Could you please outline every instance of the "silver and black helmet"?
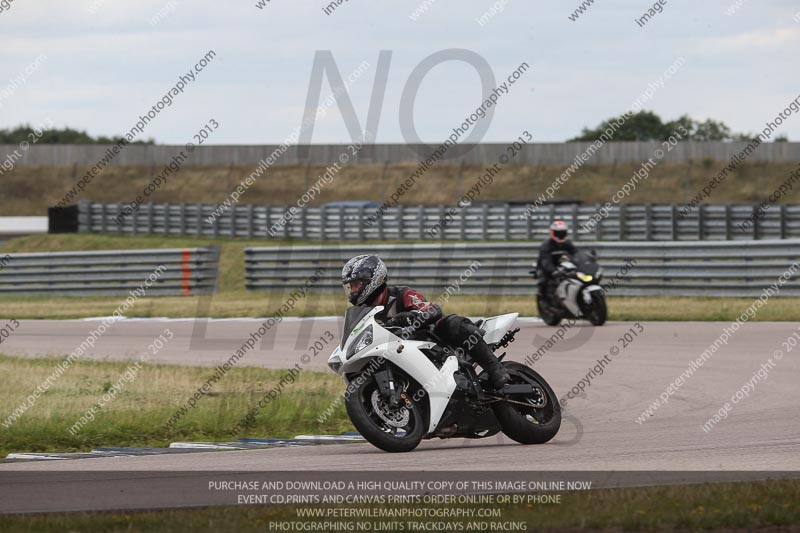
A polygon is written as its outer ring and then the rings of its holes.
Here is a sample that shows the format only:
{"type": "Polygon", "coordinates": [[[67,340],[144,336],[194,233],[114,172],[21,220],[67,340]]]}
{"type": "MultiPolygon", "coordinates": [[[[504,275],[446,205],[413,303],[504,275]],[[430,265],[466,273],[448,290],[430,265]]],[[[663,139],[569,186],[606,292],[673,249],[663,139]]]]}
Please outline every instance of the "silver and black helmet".
{"type": "Polygon", "coordinates": [[[373,295],[384,288],[387,278],[387,268],[383,261],[376,255],[359,255],[349,260],[344,266],[342,272],[342,283],[351,305],[361,305],[368,301],[373,295]]]}

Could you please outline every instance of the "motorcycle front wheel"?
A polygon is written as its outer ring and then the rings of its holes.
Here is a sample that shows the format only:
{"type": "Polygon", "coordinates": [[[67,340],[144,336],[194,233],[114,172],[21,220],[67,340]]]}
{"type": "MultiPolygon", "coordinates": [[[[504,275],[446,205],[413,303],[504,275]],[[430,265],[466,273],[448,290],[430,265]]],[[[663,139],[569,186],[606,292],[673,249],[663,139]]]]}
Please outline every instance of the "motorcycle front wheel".
{"type": "Polygon", "coordinates": [[[591,294],[591,302],[584,313],[593,326],[601,326],[606,322],[607,316],[607,306],[605,297],[602,291],[593,291],[591,294]]]}
{"type": "Polygon", "coordinates": [[[415,403],[412,394],[406,393],[406,401],[393,408],[381,394],[371,374],[363,379],[357,379],[358,387],[345,397],[345,405],[350,419],[357,430],[366,440],[381,450],[394,453],[411,451],[419,445],[425,433],[425,416],[420,403],[415,403]]]}

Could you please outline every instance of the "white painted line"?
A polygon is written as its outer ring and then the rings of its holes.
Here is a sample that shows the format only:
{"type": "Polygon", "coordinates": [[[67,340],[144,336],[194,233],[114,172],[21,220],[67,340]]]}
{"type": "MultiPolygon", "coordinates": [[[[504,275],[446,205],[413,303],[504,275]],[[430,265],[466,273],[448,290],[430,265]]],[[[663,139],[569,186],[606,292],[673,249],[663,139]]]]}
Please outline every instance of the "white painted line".
{"type": "MultiPolygon", "coordinates": [[[[250,322],[259,323],[268,319],[269,317],[256,318],[252,317],[226,318],[188,317],[179,318],[159,317],[123,317],[117,318],[113,317],[93,317],[78,319],[81,321],[96,321],[153,322],[192,322],[197,320],[201,320],[211,322],[250,322]]],[[[284,317],[282,322],[300,322],[308,320],[329,321],[334,321],[342,319],[344,317],[332,316],[323,316],[319,317],[284,317]]]]}
{"type": "MultiPolygon", "coordinates": [[[[78,319],[81,321],[113,321],[136,322],[190,322],[198,320],[202,320],[210,322],[262,322],[270,317],[255,318],[251,317],[224,318],[188,317],[179,318],[159,317],[123,317],[118,318],[111,316],[109,317],[93,317],[78,319]]],[[[284,317],[283,322],[299,322],[311,320],[322,321],[335,321],[342,320],[344,317],[334,316],[320,316],[316,317],[284,317]]],[[[527,323],[539,323],[543,322],[541,318],[537,317],[519,317],[516,321],[527,323]]],[[[471,320],[475,320],[487,317],[471,317],[471,320]]]]}
{"type": "Polygon", "coordinates": [[[169,445],[169,448],[188,449],[197,449],[220,450],[228,450],[245,449],[233,443],[228,444],[224,443],[211,443],[189,442],[174,442],[169,445]]]}
{"type": "Polygon", "coordinates": [[[344,435],[296,435],[295,440],[327,441],[342,441],[363,442],[367,440],[360,436],[344,435]]]}
{"type": "Polygon", "coordinates": [[[66,457],[61,457],[54,455],[49,455],[33,453],[9,453],[6,458],[8,460],[66,460],[66,457]]]}

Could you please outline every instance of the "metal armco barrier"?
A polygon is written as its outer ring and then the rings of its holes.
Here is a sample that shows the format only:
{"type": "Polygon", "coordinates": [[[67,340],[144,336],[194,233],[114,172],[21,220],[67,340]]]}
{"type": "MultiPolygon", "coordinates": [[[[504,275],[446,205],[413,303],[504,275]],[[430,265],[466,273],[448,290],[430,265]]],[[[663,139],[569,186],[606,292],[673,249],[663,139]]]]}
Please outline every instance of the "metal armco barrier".
{"type": "Polygon", "coordinates": [[[301,208],[294,217],[289,217],[287,206],[237,205],[225,210],[223,214],[209,222],[217,206],[181,204],[143,204],[139,211],[124,218],[120,226],[114,220],[125,204],[101,204],[83,201],[79,210],[79,232],[113,232],[131,234],[187,235],[262,238],[277,237],[327,241],[384,240],[539,240],[547,237],[551,221],[562,218],[570,225],[575,240],[606,241],[662,241],[783,239],[800,238],[800,205],[772,205],[757,222],[739,227],[752,216],[754,207],[747,205],[702,205],[682,217],[680,205],[623,205],[611,208],[608,215],[595,224],[589,224],[599,212],[600,205],[546,205],[534,210],[524,206],[507,206],[475,205],[461,209],[448,206],[398,206],[390,208],[372,220],[376,208],[336,206],[301,208]]]}
{"type": "Polygon", "coordinates": [[[200,248],[38,253],[11,254],[0,271],[0,294],[67,294],[80,296],[114,294],[125,294],[133,290],[140,296],[177,295],[188,295],[214,292],[218,275],[219,248],[215,247],[200,248]]]}
{"type": "MultiPolygon", "coordinates": [[[[517,243],[476,244],[436,244],[357,246],[312,246],[247,248],[245,254],[247,288],[255,290],[285,290],[300,286],[321,266],[326,268],[326,277],[315,285],[315,289],[342,291],[339,274],[346,260],[358,254],[371,253],[379,255],[388,265],[390,283],[409,285],[424,291],[428,298],[436,298],[449,285],[460,279],[462,294],[534,294],[536,282],[528,273],[538,254],[538,245],[517,243]]],[[[579,243],[579,249],[596,249],[607,283],[629,263],[627,273],[610,292],[614,295],[643,296],[665,295],[674,296],[698,296],[757,297],[794,266],[780,290],[779,296],[800,296],[797,280],[800,273],[800,240],[771,240],[773,241],[681,243],[670,242],[630,243],[611,242],[579,243]]]]}

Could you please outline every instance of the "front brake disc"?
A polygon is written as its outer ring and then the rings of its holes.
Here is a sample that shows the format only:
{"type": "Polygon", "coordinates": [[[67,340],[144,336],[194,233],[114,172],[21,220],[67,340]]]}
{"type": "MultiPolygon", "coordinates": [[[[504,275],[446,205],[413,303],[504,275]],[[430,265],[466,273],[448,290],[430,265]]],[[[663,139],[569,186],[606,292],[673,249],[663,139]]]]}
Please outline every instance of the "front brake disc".
{"type": "Polygon", "coordinates": [[[410,411],[404,406],[392,409],[382,397],[378,391],[374,390],[371,397],[371,403],[374,411],[378,416],[382,420],[391,427],[402,428],[408,425],[410,418],[410,411]]]}

